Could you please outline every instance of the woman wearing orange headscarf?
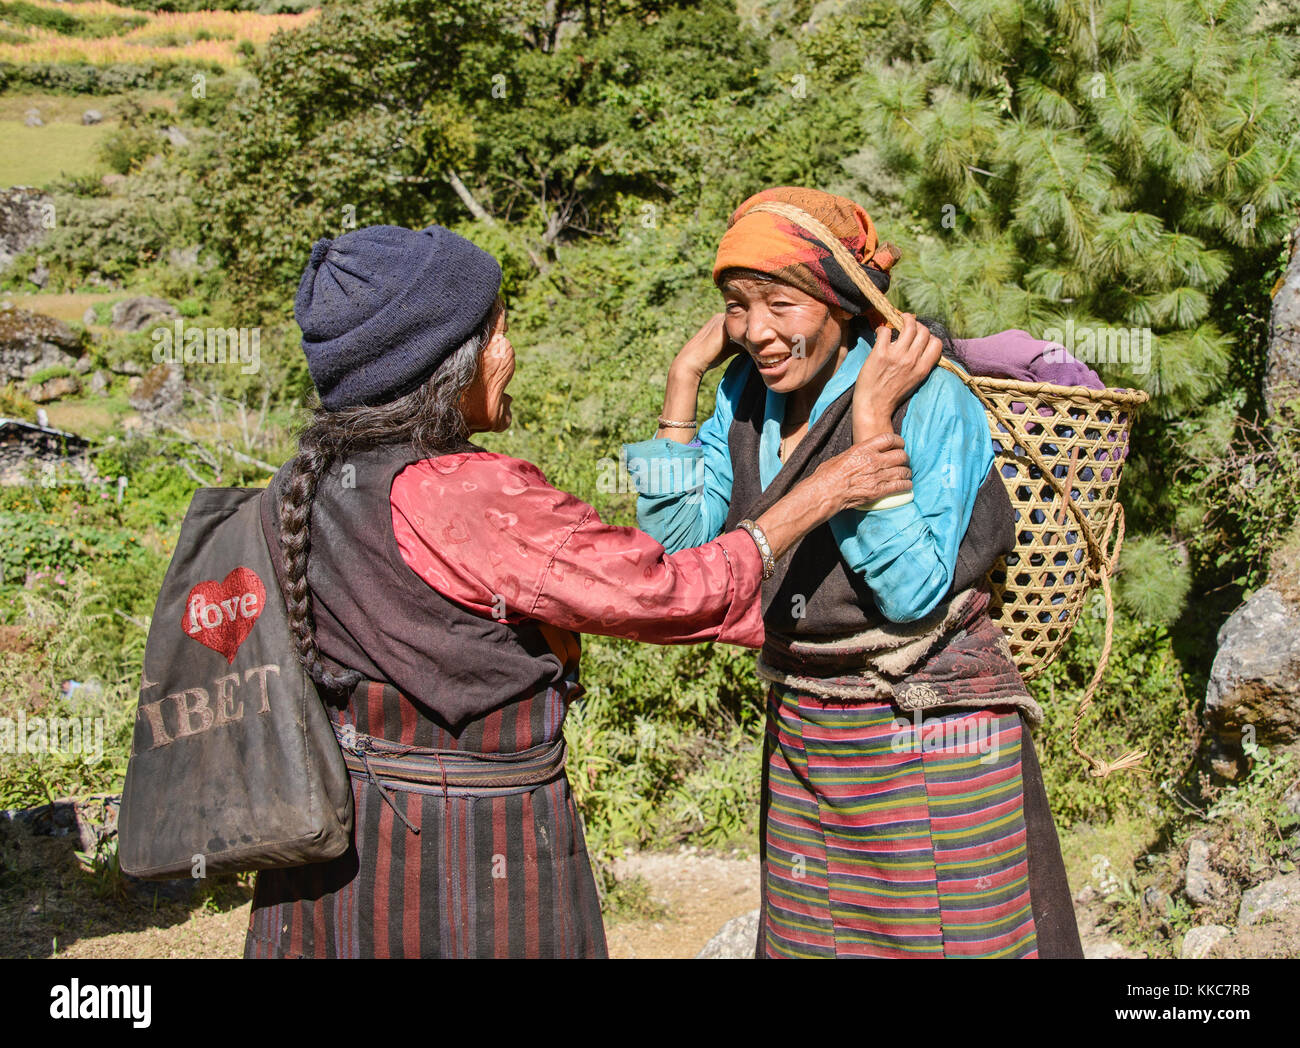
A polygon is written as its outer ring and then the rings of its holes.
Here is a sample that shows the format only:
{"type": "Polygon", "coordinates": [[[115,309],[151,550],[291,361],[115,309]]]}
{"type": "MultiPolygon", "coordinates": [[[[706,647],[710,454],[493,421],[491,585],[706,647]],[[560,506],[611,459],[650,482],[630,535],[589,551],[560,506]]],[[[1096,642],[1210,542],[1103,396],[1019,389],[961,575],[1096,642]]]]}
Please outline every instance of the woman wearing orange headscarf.
{"type": "Polygon", "coordinates": [[[911,316],[893,337],[847,268],[797,216],[811,216],[848,250],[856,267],[883,293],[898,252],[880,242],[868,213],[851,201],[814,190],[788,187],[759,192],[735,210],[712,269],[726,307],[680,350],[670,370],[657,437],[626,449],[639,492],[638,523],[671,550],[688,548],[750,519],[820,463],[852,443],[893,431],[901,433],[912,473],[913,492],[836,515],[805,538],[762,587],[765,636],[758,673],[770,682],[760,833],[764,877],[759,956],[1081,956],[1060,850],[1028,730],[1042,720],[989,613],[984,573],[1014,542],[1011,509],[997,471],[983,408],[954,374],[934,368],[943,344],[911,316]],[[696,429],[696,399],[703,374],[734,355],[718,388],[714,414],[696,429]]]}

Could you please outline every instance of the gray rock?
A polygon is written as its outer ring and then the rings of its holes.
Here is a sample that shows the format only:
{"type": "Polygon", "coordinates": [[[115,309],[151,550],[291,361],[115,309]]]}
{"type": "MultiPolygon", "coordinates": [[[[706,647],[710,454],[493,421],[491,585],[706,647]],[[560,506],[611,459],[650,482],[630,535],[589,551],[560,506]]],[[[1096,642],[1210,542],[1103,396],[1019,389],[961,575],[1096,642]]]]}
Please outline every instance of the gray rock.
{"type": "Polygon", "coordinates": [[[1239,926],[1247,926],[1256,923],[1264,914],[1300,907],[1300,872],[1275,877],[1245,892],[1242,897],[1238,920],[1239,926]]]}
{"type": "Polygon", "coordinates": [[[25,125],[29,127],[40,127],[45,125],[37,109],[33,108],[26,111],[24,120],[25,125]]]}
{"type": "Polygon", "coordinates": [[[97,317],[93,307],[87,307],[82,318],[83,325],[88,327],[97,323],[97,317]]]}
{"type": "Polygon", "coordinates": [[[80,340],[68,326],[55,318],[21,309],[12,308],[0,311],[0,383],[25,381],[36,372],[55,365],[72,367],[81,349],[80,340]]]}
{"type": "Polygon", "coordinates": [[[732,919],[725,923],[697,955],[697,959],[754,959],[759,929],[759,909],[755,910],[732,919]]]}
{"type": "Polygon", "coordinates": [[[1205,958],[1211,949],[1222,939],[1229,934],[1229,929],[1222,925],[1214,924],[1190,928],[1184,937],[1180,954],[1183,959],[1200,959],[1205,958]]]}
{"type": "Polygon", "coordinates": [[[1222,773],[1231,769],[1225,766],[1240,755],[1244,733],[1249,725],[1257,744],[1290,746],[1300,738],[1300,615],[1293,604],[1284,598],[1275,578],[1258,591],[1225,622],[1218,635],[1218,651],[1212,664],[1206,698],[1204,718],[1222,762],[1215,768],[1222,773]]]}
{"type": "Polygon", "coordinates": [[[187,136],[182,132],[180,128],[173,126],[166,126],[162,128],[162,133],[174,148],[185,148],[190,144],[187,136]]]}
{"type": "Polygon", "coordinates": [[[1169,900],[1167,895],[1158,888],[1153,885],[1147,887],[1143,893],[1140,907],[1147,912],[1167,915],[1169,908],[1169,900]]]}
{"type": "Polygon", "coordinates": [[[36,403],[47,403],[68,396],[74,396],[80,392],[80,385],[78,379],[73,375],[50,378],[37,385],[27,387],[25,391],[30,400],[36,403]]]}
{"type": "Polygon", "coordinates": [[[115,373],[136,376],[142,376],[146,370],[140,362],[130,358],[125,358],[120,361],[110,365],[110,369],[115,373]]]}
{"type": "Polygon", "coordinates": [[[151,368],[141,379],[127,400],[130,406],[145,415],[157,415],[175,413],[182,405],[184,394],[184,381],[183,370],[179,365],[160,363],[151,368]]]}
{"type": "Polygon", "coordinates": [[[1185,892],[1192,901],[1204,905],[1212,904],[1216,898],[1222,896],[1226,886],[1223,877],[1214,871],[1210,864],[1210,851],[1208,843],[1196,837],[1190,842],[1186,874],[1185,892]]]}
{"type": "Polygon", "coordinates": [[[1084,945],[1084,959],[1145,959],[1147,954],[1130,950],[1121,944],[1111,940],[1101,940],[1084,945]]]}
{"type": "Polygon", "coordinates": [[[48,235],[47,216],[51,202],[50,198],[39,190],[29,187],[15,187],[0,190],[0,271],[7,269],[17,255],[31,248],[39,246],[48,235]]]}
{"type": "Polygon", "coordinates": [[[1290,392],[1300,388],[1300,226],[1292,234],[1292,253],[1281,284],[1272,301],[1264,393],[1272,415],[1278,406],[1287,399],[1290,392]]]}
{"type": "Polygon", "coordinates": [[[114,304],[112,311],[111,326],[114,330],[136,332],[174,319],[180,315],[171,304],[162,299],[148,296],[139,296],[121,300],[114,304]]]}
{"type": "Polygon", "coordinates": [[[86,354],[79,357],[72,366],[74,373],[80,376],[84,376],[92,370],[93,366],[93,362],[90,355],[86,354]]]}
{"type": "Polygon", "coordinates": [[[92,108],[87,110],[82,114],[81,121],[83,125],[92,125],[101,123],[103,119],[102,112],[92,108]]]}
{"type": "Polygon", "coordinates": [[[109,386],[110,382],[110,376],[104,370],[96,370],[91,377],[88,384],[88,392],[93,395],[103,394],[109,386]]]}
{"type": "Polygon", "coordinates": [[[38,289],[44,289],[48,282],[49,276],[49,269],[43,265],[38,265],[36,269],[28,276],[29,281],[35,285],[38,289]]]}

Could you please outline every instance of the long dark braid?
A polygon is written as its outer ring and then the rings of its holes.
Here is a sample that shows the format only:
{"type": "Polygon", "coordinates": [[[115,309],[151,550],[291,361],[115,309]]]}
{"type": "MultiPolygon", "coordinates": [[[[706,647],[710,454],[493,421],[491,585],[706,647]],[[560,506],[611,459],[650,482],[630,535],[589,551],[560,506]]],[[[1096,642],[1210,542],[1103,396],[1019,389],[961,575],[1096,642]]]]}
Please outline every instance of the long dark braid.
{"type": "Polygon", "coordinates": [[[285,596],[289,624],[299,659],[312,680],[330,690],[345,690],[354,687],[362,677],[353,669],[336,674],[325,668],[317,645],[307,572],[310,544],[311,509],[319,482],[335,459],[352,452],[387,444],[410,444],[422,457],[432,457],[469,446],[467,428],[459,406],[462,394],[477,374],[479,360],[502,307],[499,299],[483,329],[453,353],[426,383],[410,393],[383,405],[327,411],[319,407],[299,437],[299,451],[291,464],[287,483],[279,503],[280,539],[285,571],[285,596]]]}

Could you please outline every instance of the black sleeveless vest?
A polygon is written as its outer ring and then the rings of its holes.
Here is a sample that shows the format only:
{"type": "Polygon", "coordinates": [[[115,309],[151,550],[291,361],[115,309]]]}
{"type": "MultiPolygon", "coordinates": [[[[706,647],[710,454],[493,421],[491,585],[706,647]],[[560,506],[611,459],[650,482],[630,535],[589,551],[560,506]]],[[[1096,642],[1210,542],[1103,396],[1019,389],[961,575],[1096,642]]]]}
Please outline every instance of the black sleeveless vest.
{"type": "MultiPolygon", "coordinates": [[[[809,533],[776,567],[775,575],[763,584],[763,611],[766,630],[791,637],[838,636],[886,622],[864,580],[844,563],[829,524],[823,524],[809,533]]],[[[820,464],[852,446],[852,387],[835,400],[810,428],[766,490],[760,486],[759,447],[767,389],[755,367],[746,362],[750,374],[736,408],[728,436],[734,478],[726,530],[734,529],[742,519],[757,518],[820,464]]],[[[1014,514],[995,462],[979,489],[969,525],[961,543],[949,597],[978,583],[1000,556],[1015,547],[1014,514]]],[[[894,415],[893,426],[899,433],[911,398],[894,415]]]]}
{"type": "MultiPolygon", "coordinates": [[[[504,624],[474,614],[438,594],[403,561],[393,530],[390,497],[393,482],[403,468],[423,458],[406,445],[387,445],[356,452],[334,461],[320,480],[312,507],[307,580],[311,591],[317,642],[328,669],[354,669],[369,680],[390,684],[453,726],[563,680],[563,665],[536,623],[504,624]]],[[[271,480],[272,499],[263,500],[262,524],[273,550],[279,550],[278,501],[289,479],[288,464],[271,480]]],[[[276,569],[284,586],[282,557],[275,557],[276,569]]]]}

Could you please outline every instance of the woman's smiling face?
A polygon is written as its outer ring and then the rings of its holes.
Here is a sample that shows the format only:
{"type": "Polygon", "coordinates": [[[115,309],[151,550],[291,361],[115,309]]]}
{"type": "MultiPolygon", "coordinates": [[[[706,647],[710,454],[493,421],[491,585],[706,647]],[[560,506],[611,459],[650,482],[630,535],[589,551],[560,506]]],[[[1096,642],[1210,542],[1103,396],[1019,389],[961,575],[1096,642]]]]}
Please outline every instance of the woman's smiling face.
{"type": "Polygon", "coordinates": [[[759,373],[768,388],[779,393],[790,393],[817,380],[824,384],[838,365],[838,350],[847,344],[850,316],[845,310],[830,306],[794,287],[777,281],[737,276],[724,281],[722,288],[725,304],[725,326],[728,337],[742,347],[755,362],[759,373]]]}

